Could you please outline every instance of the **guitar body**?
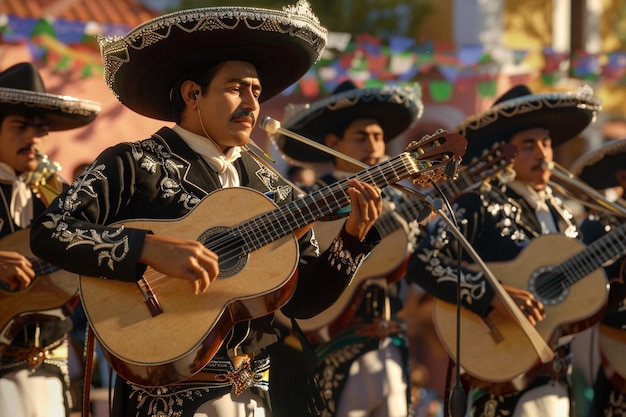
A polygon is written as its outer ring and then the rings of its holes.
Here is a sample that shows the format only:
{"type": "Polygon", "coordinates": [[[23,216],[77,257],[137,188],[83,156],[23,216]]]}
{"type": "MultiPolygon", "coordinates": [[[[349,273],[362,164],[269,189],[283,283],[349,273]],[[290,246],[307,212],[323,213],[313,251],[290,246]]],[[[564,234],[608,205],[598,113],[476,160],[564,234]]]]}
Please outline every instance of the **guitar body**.
{"type": "MultiPolygon", "coordinates": [[[[343,324],[351,319],[358,305],[357,296],[360,288],[367,280],[375,278],[388,278],[387,282],[392,282],[402,278],[403,274],[391,274],[404,264],[408,255],[408,233],[403,226],[397,229],[386,235],[372,251],[356,272],[350,285],[342,293],[338,300],[328,308],[314,317],[307,319],[299,319],[298,324],[305,333],[315,332],[331,324],[335,327],[341,328],[343,324]]],[[[328,248],[343,226],[345,219],[326,222],[317,222],[314,228],[321,250],[328,248]]]]}
{"type": "Polygon", "coordinates": [[[624,363],[624,354],[626,346],[626,331],[610,326],[603,324],[599,324],[599,344],[603,370],[608,378],[615,387],[622,391],[626,390],[626,367],[624,363]]]}
{"type": "MultiPolygon", "coordinates": [[[[564,292],[562,298],[553,303],[547,303],[535,294],[529,284],[531,278],[536,271],[548,266],[557,265],[584,249],[584,244],[575,239],[558,234],[543,235],[532,241],[517,258],[509,262],[486,263],[497,279],[506,285],[530,291],[544,303],[546,318],[535,326],[542,338],[552,346],[562,336],[585,329],[595,322],[600,316],[606,303],[608,294],[608,282],[601,267],[591,272],[564,292]]],[[[494,310],[488,315],[488,324],[477,315],[462,307],[461,312],[460,365],[467,374],[481,381],[498,383],[507,382],[523,374],[539,363],[536,351],[523,330],[507,315],[494,310]]],[[[434,324],[440,338],[449,355],[456,360],[456,305],[436,299],[433,312],[434,324]]]]}
{"type": "MultiPolygon", "coordinates": [[[[69,316],[79,302],[78,293],[78,276],[63,270],[59,269],[49,274],[37,275],[28,287],[22,290],[14,291],[0,289],[0,352],[3,345],[10,345],[17,332],[30,322],[39,321],[52,321],[61,320],[69,316]]],[[[0,241],[0,250],[17,252],[32,260],[35,258],[30,249],[29,238],[30,229],[24,229],[8,235],[0,241]]]]}
{"type": "MultiPolygon", "coordinates": [[[[157,386],[179,382],[197,373],[209,362],[219,349],[231,328],[239,322],[264,316],[283,306],[292,295],[296,285],[295,274],[300,254],[297,240],[292,233],[240,258],[233,272],[222,276],[223,270],[205,294],[194,295],[191,282],[168,277],[150,268],[143,274],[163,312],[154,313],[147,306],[137,284],[114,280],[80,276],[80,294],[88,318],[109,362],[116,371],[126,379],[141,385],[157,386]]],[[[215,190],[184,218],[170,221],[152,220],[123,222],[125,227],[151,230],[155,233],[204,242],[212,227],[218,230],[235,225],[276,208],[275,204],[259,192],[244,187],[215,190]],[[211,220],[220,220],[220,225],[211,225],[211,220]]]]}

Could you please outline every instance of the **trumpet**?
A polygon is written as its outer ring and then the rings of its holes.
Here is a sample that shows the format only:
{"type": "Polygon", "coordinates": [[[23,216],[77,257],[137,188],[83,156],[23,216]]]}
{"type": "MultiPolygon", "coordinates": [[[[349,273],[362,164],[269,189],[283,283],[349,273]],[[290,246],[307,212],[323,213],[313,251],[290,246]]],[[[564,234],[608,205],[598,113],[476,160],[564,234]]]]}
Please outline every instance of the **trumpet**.
{"type": "Polygon", "coordinates": [[[557,163],[553,161],[552,162],[544,161],[543,168],[551,170],[553,175],[567,185],[564,188],[563,184],[551,182],[550,185],[557,189],[562,193],[588,207],[620,217],[626,217],[626,206],[618,200],[615,202],[608,200],[607,198],[578,178],[573,174],[557,163]],[[581,193],[591,198],[591,201],[581,198],[581,193]],[[572,192],[567,186],[573,187],[578,194],[572,192]]]}
{"type": "Polygon", "coordinates": [[[32,191],[39,199],[43,201],[46,207],[63,191],[63,186],[65,182],[58,173],[62,169],[60,164],[49,159],[47,155],[38,153],[39,164],[36,170],[24,174],[24,182],[29,185],[32,191]]]}

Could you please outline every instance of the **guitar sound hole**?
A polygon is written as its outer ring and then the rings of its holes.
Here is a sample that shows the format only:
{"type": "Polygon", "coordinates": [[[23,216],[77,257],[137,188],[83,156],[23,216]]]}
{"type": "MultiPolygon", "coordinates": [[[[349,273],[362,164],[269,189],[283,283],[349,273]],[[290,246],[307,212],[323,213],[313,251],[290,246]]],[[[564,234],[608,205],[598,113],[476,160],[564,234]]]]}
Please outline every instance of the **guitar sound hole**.
{"type": "Polygon", "coordinates": [[[218,255],[219,261],[220,272],[217,278],[228,278],[240,272],[245,266],[248,260],[248,255],[244,250],[244,241],[242,237],[233,233],[232,229],[224,226],[211,228],[206,230],[198,239],[206,247],[218,255]]]}
{"type": "Polygon", "coordinates": [[[537,299],[546,305],[554,305],[563,301],[568,294],[568,290],[562,284],[565,278],[563,274],[557,270],[549,268],[538,270],[531,278],[530,283],[530,289],[537,299]]]}

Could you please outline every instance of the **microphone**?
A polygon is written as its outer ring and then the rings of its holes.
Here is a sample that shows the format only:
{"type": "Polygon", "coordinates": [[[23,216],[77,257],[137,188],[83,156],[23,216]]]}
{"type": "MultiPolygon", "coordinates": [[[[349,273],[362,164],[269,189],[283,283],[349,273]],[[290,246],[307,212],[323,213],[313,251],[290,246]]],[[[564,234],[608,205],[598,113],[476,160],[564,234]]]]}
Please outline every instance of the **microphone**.
{"type": "Polygon", "coordinates": [[[280,122],[270,117],[266,117],[260,124],[261,129],[262,129],[271,134],[275,134],[280,128],[281,130],[281,126],[280,122]]]}

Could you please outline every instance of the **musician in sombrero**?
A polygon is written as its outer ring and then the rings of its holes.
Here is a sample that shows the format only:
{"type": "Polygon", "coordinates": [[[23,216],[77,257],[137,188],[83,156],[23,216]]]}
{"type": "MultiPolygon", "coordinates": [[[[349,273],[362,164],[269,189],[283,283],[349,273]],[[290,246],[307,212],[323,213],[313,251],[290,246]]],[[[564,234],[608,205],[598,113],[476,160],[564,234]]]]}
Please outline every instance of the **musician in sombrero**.
{"type": "MultiPolygon", "coordinates": [[[[344,417],[352,415],[402,417],[410,414],[410,400],[408,346],[405,325],[396,315],[402,307],[406,288],[401,280],[404,274],[405,259],[417,240],[420,229],[418,223],[397,216],[398,230],[385,236],[383,242],[393,239],[406,243],[404,247],[394,245],[395,256],[368,259],[376,264],[374,272],[371,263],[365,261],[352,285],[333,308],[314,318],[317,324],[300,320],[300,326],[315,346],[319,361],[316,373],[327,402],[325,416],[344,417]]],[[[374,165],[387,158],[387,143],[397,138],[421,118],[423,110],[419,85],[371,87],[360,88],[350,79],[339,84],[329,95],[311,103],[286,106],[283,124],[284,128],[327,147],[367,166],[374,165]]],[[[332,184],[362,169],[359,165],[279,133],[271,136],[284,158],[303,167],[318,163],[332,163],[333,170],[321,176],[310,191],[332,184]]],[[[383,194],[386,210],[391,211],[400,203],[411,198],[390,187],[384,187],[383,194]]],[[[323,246],[331,241],[324,234],[331,235],[337,228],[330,222],[319,222],[316,226],[318,239],[323,246]]]]}
{"type": "Polygon", "coordinates": [[[67,186],[57,172],[58,166],[47,160],[46,149],[49,132],[59,132],[82,127],[92,122],[100,111],[100,103],[48,93],[38,69],[32,63],[22,62],[5,69],[0,74],[0,238],[0,353],[0,415],[22,417],[58,417],[69,416],[72,404],[69,387],[67,334],[73,328],[69,315],[78,302],[76,279],[56,285],[41,277],[42,270],[30,253],[28,229],[34,218],[43,212],[52,198],[67,186]],[[44,194],[42,184],[47,184],[44,194]]]}
{"type": "MultiPolygon", "coordinates": [[[[603,268],[610,283],[608,302],[598,329],[598,338],[591,341],[599,340],[600,360],[596,356],[596,344],[591,342],[582,360],[583,364],[591,362],[591,372],[597,373],[590,375],[593,390],[594,415],[601,416],[618,415],[626,411],[626,374],[622,365],[626,320],[624,304],[626,297],[626,286],[624,282],[624,255],[626,251],[622,243],[619,259],[603,268]]],[[[571,164],[570,172],[577,178],[597,192],[599,196],[582,194],[578,196],[591,206],[580,225],[584,243],[588,245],[614,232],[623,225],[626,218],[626,205],[623,199],[623,193],[626,188],[626,137],[608,141],[599,147],[588,151],[579,157],[571,164]]]]}
{"type": "Polygon", "coordinates": [[[81,275],[81,296],[90,323],[117,375],[113,416],[297,416],[315,415],[316,386],[311,380],[286,377],[278,368],[290,372],[303,366],[299,361],[284,363],[288,358],[270,353],[280,338],[272,314],[279,307],[289,317],[310,317],[333,303],[349,282],[360,263],[380,238],[372,226],[381,211],[380,191],[373,185],[358,181],[347,182],[343,191],[352,210],[330,248],[321,254],[302,208],[296,206],[292,187],[248,146],[263,103],[300,79],[317,60],[325,47],[327,34],[305,0],[278,10],[238,7],[202,8],[167,14],[138,26],[123,37],[100,38],[106,82],[122,103],[139,114],[173,124],[140,141],[120,144],[105,150],[33,226],[31,243],[35,253],[81,275]],[[119,300],[138,294],[137,303],[119,300]],[[113,288],[121,288],[115,295],[102,296],[113,288]],[[144,223],[142,219],[173,220],[144,223]],[[140,226],[127,220],[139,219],[140,226]]]}
{"type": "MultiPolygon", "coordinates": [[[[504,182],[499,179],[462,195],[453,202],[452,209],[460,231],[480,258],[488,263],[513,261],[536,239],[547,234],[562,234],[572,239],[580,238],[575,218],[562,199],[549,185],[554,149],[582,132],[594,119],[602,104],[588,86],[569,92],[534,94],[526,85],[517,85],[497,99],[491,108],[465,119],[455,130],[468,139],[468,148],[464,159],[469,160],[502,141],[518,147],[513,166],[516,178],[504,182]]],[[[471,331],[461,327],[461,340],[466,337],[469,345],[495,340],[493,347],[513,346],[528,340],[524,334],[521,340],[497,342],[497,327],[490,333],[488,324],[502,317],[513,319],[507,306],[521,309],[524,318],[535,326],[545,320],[546,306],[530,289],[530,284],[518,288],[506,283],[510,276],[494,276],[503,286],[492,285],[480,268],[468,268],[477,263],[467,249],[459,248],[458,240],[444,220],[437,219],[429,225],[429,231],[411,257],[408,267],[408,278],[436,297],[436,305],[448,305],[452,314],[447,316],[449,328],[454,328],[458,276],[460,283],[460,301],[464,311],[469,311],[483,319],[477,322],[480,330],[471,331]],[[508,297],[497,296],[494,288],[501,289],[508,297]]],[[[502,376],[521,359],[519,357],[502,357],[502,374],[493,375],[493,380],[482,381],[467,372],[470,367],[481,371],[500,359],[497,351],[473,352],[461,349],[461,367],[470,378],[466,379],[469,413],[476,417],[517,416],[570,416],[569,379],[570,358],[567,340],[556,336],[553,359],[543,365],[530,347],[530,367],[509,378],[502,376]]],[[[546,248],[532,261],[552,262],[551,248],[546,248]]],[[[447,348],[450,356],[456,355],[454,334],[447,348]]],[[[599,298],[603,299],[605,292],[604,279],[598,286],[599,298]]],[[[435,324],[440,316],[435,314],[435,324]]]]}

